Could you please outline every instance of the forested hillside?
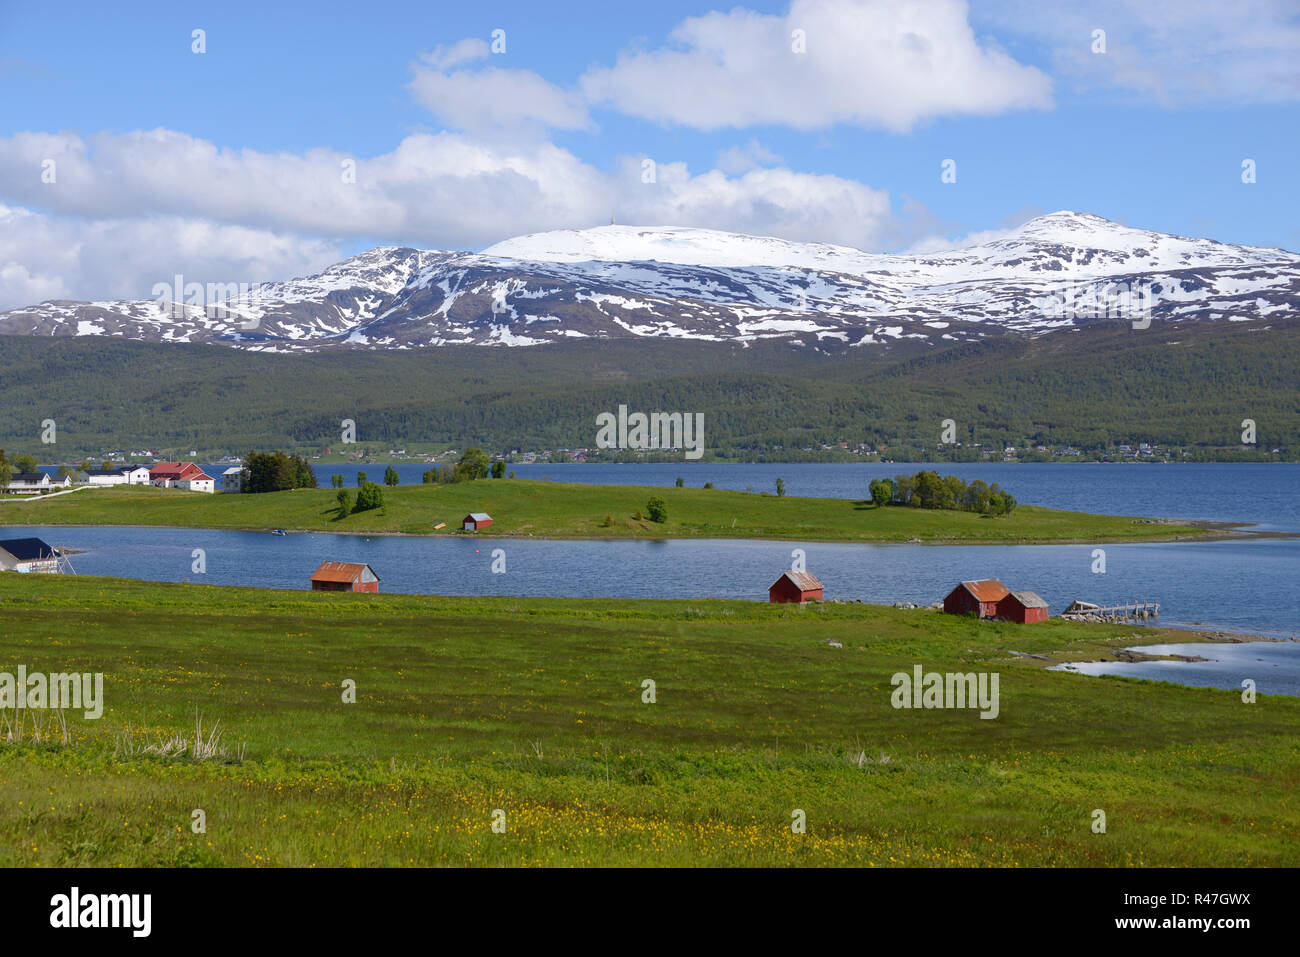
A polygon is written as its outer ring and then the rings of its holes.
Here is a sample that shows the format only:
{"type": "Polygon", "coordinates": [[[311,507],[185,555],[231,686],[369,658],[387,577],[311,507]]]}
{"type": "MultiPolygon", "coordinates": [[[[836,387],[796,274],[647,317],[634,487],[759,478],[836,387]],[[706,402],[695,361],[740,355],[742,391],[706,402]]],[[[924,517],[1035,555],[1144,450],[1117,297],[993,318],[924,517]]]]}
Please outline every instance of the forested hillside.
{"type": "Polygon", "coordinates": [[[1029,339],[1007,336],[943,348],[911,343],[869,351],[812,341],[750,345],[639,339],[555,344],[527,350],[471,346],[396,351],[289,355],[252,354],[215,346],[160,345],[105,339],[0,337],[0,448],[41,453],[42,421],[56,420],[58,454],[92,453],[109,448],[192,449],[243,453],[252,448],[315,449],[338,442],[342,419],[356,421],[358,442],[387,446],[432,442],[525,449],[592,447],[597,413],[617,410],[703,412],[709,454],[746,458],[795,457],[800,449],[845,441],[886,447],[892,457],[938,445],[941,420],[953,419],[960,443],[1097,446],[1144,441],[1187,448],[1240,448],[1242,419],[1257,421],[1258,448],[1294,460],[1300,452],[1300,322],[1185,323],[1135,330],[1118,323],[1094,324],[1029,339]]]}

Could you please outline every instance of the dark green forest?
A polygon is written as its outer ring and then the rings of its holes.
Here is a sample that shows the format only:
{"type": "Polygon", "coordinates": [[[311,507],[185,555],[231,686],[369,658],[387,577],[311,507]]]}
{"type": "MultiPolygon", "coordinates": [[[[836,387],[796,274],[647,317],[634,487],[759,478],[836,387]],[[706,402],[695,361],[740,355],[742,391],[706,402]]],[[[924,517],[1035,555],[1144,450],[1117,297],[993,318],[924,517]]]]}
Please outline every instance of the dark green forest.
{"type": "Polygon", "coordinates": [[[1141,441],[1196,450],[1196,457],[1227,458],[1243,454],[1295,460],[1300,456],[1300,321],[1163,324],[1139,331],[1112,322],[1059,331],[1034,339],[1006,336],[942,347],[910,340],[885,349],[841,348],[829,354],[789,342],[739,345],[650,339],[565,343],[530,348],[446,347],[398,352],[336,352],[313,355],[267,355],[211,345],[159,345],[104,338],[0,337],[0,447],[52,458],[39,444],[43,420],[56,420],[58,455],[68,457],[114,449],[197,449],[208,455],[262,448],[304,451],[338,445],[342,420],[355,421],[358,442],[384,448],[416,443],[443,443],[494,450],[592,447],[597,413],[617,410],[703,412],[709,455],[746,460],[799,460],[802,449],[845,442],[882,447],[891,458],[937,450],[942,420],[952,419],[964,451],[947,446],[944,457],[958,460],[973,442],[1000,448],[1005,443],[1096,448],[1141,441]],[[1246,417],[1257,422],[1258,445],[1242,454],[1241,423],[1246,417]]]}

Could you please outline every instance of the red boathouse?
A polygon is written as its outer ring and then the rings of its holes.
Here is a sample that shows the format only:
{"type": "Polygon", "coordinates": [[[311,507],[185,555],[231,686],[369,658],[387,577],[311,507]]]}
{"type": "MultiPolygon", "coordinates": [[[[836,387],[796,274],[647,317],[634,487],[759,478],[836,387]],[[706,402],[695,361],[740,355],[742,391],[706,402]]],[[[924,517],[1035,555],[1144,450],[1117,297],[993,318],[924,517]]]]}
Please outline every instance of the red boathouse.
{"type": "Polygon", "coordinates": [[[1046,621],[1048,617],[1048,603],[1033,591],[1010,592],[997,603],[997,617],[1018,623],[1030,623],[1046,621]]]}
{"type": "Polygon", "coordinates": [[[368,564],[327,561],[322,563],[311,577],[311,588],[315,591],[339,591],[377,593],[380,580],[368,564]]]}
{"type": "Polygon", "coordinates": [[[998,616],[998,603],[1009,595],[1010,591],[1003,583],[996,579],[973,581],[962,581],[943,601],[943,609],[945,613],[959,615],[974,615],[981,618],[993,618],[998,616]]]}
{"type": "Polygon", "coordinates": [[[776,603],[818,601],[823,600],[823,585],[817,578],[805,571],[786,571],[769,589],[769,602],[776,603]]]}

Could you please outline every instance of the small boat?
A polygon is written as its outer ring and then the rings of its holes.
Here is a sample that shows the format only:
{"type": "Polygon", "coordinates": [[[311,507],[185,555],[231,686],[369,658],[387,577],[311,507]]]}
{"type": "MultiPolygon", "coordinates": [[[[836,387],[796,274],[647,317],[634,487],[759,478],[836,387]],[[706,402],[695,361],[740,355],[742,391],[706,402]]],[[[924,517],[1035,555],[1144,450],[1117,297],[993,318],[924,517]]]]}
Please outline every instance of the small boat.
{"type": "Polygon", "coordinates": [[[288,532],[284,529],[281,528],[272,530],[271,534],[278,536],[286,536],[288,532]]]}

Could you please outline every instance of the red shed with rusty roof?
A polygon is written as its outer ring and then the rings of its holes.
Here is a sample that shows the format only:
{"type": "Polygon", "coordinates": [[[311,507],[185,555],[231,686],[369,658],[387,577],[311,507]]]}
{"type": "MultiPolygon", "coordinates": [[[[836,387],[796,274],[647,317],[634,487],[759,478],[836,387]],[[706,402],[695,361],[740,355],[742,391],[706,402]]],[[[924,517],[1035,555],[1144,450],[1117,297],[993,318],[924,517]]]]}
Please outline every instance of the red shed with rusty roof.
{"type": "Polygon", "coordinates": [[[1010,589],[997,579],[988,579],[973,581],[963,581],[943,600],[943,609],[945,613],[959,615],[974,615],[981,618],[992,618],[998,616],[998,603],[1010,593],[1010,589]]]}
{"type": "Polygon", "coordinates": [[[1009,593],[997,603],[997,617],[1018,623],[1030,623],[1044,621],[1048,618],[1048,603],[1033,591],[1021,591],[1009,593]]]}
{"type": "Polygon", "coordinates": [[[805,571],[786,571],[769,589],[769,601],[775,603],[818,601],[823,600],[823,585],[817,578],[805,571]]]}
{"type": "Polygon", "coordinates": [[[321,564],[311,577],[311,586],[313,591],[340,591],[377,593],[379,578],[368,564],[327,561],[321,564]]]}

